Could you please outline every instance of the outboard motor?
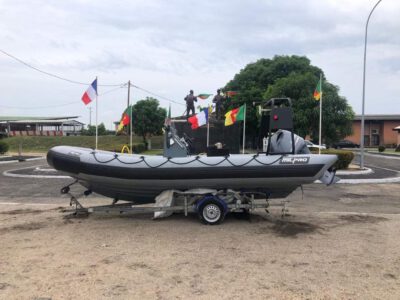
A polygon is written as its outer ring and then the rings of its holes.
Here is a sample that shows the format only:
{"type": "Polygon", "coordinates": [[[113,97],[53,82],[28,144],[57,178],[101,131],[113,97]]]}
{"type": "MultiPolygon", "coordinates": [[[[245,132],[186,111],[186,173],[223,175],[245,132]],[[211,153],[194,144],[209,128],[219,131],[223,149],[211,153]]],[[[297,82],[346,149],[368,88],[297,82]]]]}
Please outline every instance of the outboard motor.
{"type": "MultiPolygon", "coordinates": [[[[292,139],[292,132],[285,130],[279,130],[274,133],[270,139],[270,154],[291,153],[293,148],[292,139]]],[[[303,138],[295,134],[294,135],[294,154],[309,154],[311,153],[306,144],[303,138]]]]}
{"type": "MultiPolygon", "coordinates": [[[[293,132],[293,116],[291,100],[288,98],[273,98],[264,104],[261,110],[267,112],[266,117],[269,122],[267,122],[268,126],[267,137],[270,141],[267,147],[266,154],[295,154],[295,135],[293,132]]],[[[298,140],[298,151],[306,151],[303,146],[300,137],[296,136],[298,140]]]]}

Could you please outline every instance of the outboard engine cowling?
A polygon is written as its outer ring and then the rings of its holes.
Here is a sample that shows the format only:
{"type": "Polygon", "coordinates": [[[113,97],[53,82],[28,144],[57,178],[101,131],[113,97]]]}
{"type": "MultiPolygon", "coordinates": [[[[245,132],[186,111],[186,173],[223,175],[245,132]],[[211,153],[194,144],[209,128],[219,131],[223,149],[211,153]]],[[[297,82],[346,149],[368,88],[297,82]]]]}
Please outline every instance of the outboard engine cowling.
{"type": "MultiPolygon", "coordinates": [[[[270,140],[270,154],[290,153],[293,149],[292,140],[292,132],[285,130],[280,129],[273,134],[270,140]]],[[[294,135],[294,154],[310,154],[310,150],[308,148],[303,138],[295,134],[294,135]]]]}

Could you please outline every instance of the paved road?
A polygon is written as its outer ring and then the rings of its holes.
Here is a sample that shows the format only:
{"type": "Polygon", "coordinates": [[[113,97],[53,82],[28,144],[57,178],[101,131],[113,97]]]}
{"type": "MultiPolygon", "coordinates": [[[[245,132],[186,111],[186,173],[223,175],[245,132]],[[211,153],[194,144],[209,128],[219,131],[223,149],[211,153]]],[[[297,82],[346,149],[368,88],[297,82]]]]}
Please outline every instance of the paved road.
{"type": "MultiPolygon", "coordinates": [[[[399,171],[400,173],[400,158],[378,155],[370,154],[366,153],[365,156],[364,163],[366,167],[371,168],[374,172],[373,174],[363,175],[362,176],[356,175],[340,176],[342,177],[351,179],[356,178],[379,178],[396,177],[400,176],[399,171]]],[[[355,157],[352,163],[359,165],[360,158],[360,154],[357,152],[355,152],[355,157]]]]}
{"type": "Polygon", "coordinates": [[[66,196],[61,197],[60,192],[61,187],[73,181],[72,179],[63,179],[27,178],[17,178],[5,176],[3,175],[3,171],[40,166],[44,168],[50,168],[44,158],[43,160],[29,161],[17,163],[0,164],[0,197],[2,202],[7,202],[20,201],[20,198],[26,198],[26,201],[41,202],[49,202],[54,203],[55,201],[61,203],[66,203],[66,196]]]}

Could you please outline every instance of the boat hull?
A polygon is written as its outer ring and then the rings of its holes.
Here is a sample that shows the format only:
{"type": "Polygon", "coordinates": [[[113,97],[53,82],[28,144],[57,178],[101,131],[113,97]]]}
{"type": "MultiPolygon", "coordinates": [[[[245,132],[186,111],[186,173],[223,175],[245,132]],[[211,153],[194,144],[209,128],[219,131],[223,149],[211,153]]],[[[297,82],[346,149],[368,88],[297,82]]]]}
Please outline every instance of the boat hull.
{"type": "Polygon", "coordinates": [[[115,199],[131,201],[137,203],[147,203],[154,202],[154,198],[163,191],[172,189],[179,190],[186,190],[195,188],[222,189],[229,189],[256,192],[265,192],[271,197],[285,197],[301,185],[313,182],[322,176],[326,170],[332,166],[337,159],[335,155],[316,155],[312,154],[296,155],[234,155],[227,157],[216,157],[196,156],[170,159],[159,156],[146,156],[119,154],[103,151],[94,151],[90,149],[64,146],[59,146],[51,149],[47,156],[48,163],[56,169],[65,173],[78,180],[78,182],[93,192],[115,199]]]}

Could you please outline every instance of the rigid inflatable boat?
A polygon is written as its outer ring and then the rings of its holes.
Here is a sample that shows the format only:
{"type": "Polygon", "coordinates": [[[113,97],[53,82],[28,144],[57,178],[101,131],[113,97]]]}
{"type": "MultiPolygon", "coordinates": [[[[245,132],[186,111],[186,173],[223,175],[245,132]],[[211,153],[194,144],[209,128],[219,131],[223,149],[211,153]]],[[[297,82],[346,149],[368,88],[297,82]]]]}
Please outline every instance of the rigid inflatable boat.
{"type": "MultiPolygon", "coordinates": [[[[218,189],[216,190],[228,189],[244,191],[255,191],[264,192],[271,197],[285,197],[301,185],[310,183],[327,176],[328,169],[335,163],[338,158],[334,155],[301,154],[289,155],[243,154],[224,156],[193,156],[169,158],[161,156],[153,156],[122,154],[68,146],[58,146],[53,148],[48,152],[47,161],[54,168],[67,174],[72,177],[89,190],[114,199],[131,201],[135,203],[144,203],[153,202],[155,197],[163,191],[172,189],[179,190],[186,190],[196,188],[218,189]]],[[[333,173],[326,183],[330,184],[333,180],[333,173]]]]}

